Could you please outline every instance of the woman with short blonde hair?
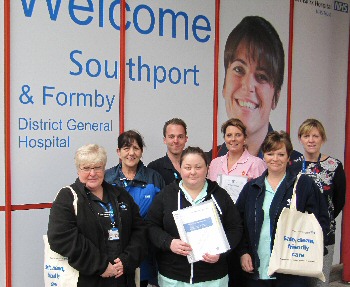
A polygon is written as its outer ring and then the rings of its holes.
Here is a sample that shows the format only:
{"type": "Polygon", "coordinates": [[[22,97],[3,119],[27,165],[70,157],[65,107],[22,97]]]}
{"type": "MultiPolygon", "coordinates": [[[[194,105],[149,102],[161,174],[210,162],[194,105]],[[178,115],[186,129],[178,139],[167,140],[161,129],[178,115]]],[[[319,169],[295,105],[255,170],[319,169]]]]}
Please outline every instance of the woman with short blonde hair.
{"type": "Polygon", "coordinates": [[[327,235],[327,244],[328,254],[324,256],[323,271],[327,281],[324,283],[318,279],[312,279],[311,287],[324,287],[328,286],[330,273],[333,260],[335,238],[336,224],[335,220],[343,208],[345,203],[346,185],[345,175],[342,163],[337,159],[325,154],[321,153],[321,148],[327,139],[325,129],[321,122],[316,119],[311,118],[304,121],[300,126],[298,130],[298,138],[304,149],[303,155],[297,159],[293,161],[292,168],[296,174],[300,172],[307,175],[313,179],[319,188],[327,203],[327,211],[330,217],[330,231],[327,235]]]}
{"type": "Polygon", "coordinates": [[[68,263],[79,272],[77,286],[92,287],[135,287],[135,270],[140,264],[147,252],[146,240],[146,230],[144,222],[140,216],[138,207],[132,198],[124,188],[113,186],[104,181],[105,168],[107,160],[106,150],[97,144],[89,144],[81,147],[75,152],[75,163],[78,173],[78,177],[74,183],[60,190],[52,205],[50,212],[47,235],[50,246],[52,250],[68,258],[68,263]],[[73,205],[75,192],[77,199],[76,214],[73,205]]]}

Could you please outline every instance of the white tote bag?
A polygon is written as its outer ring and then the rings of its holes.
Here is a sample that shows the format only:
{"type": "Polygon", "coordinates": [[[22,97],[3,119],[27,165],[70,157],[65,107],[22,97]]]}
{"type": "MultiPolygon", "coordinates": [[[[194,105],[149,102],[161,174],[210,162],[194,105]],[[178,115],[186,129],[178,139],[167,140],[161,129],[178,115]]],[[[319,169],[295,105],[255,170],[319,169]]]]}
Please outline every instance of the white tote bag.
{"type": "MultiPolygon", "coordinates": [[[[68,258],[64,257],[61,255],[51,250],[48,241],[47,235],[44,235],[43,237],[45,249],[44,250],[44,277],[45,287],[49,287],[53,286],[58,287],[76,287],[78,282],[79,272],[68,264],[68,258]]],[[[66,188],[70,188],[74,197],[73,204],[76,216],[77,214],[77,197],[76,193],[70,186],[66,186],[66,188]]]]}
{"type": "Polygon", "coordinates": [[[276,233],[268,270],[269,277],[275,272],[302,276],[315,277],[325,282],[325,277],[322,271],[323,265],[323,254],[324,248],[323,235],[323,231],[314,214],[303,213],[296,210],[296,195],[295,191],[297,183],[299,179],[299,174],[294,185],[292,198],[290,208],[285,207],[282,211],[278,220],[276,233]]]}

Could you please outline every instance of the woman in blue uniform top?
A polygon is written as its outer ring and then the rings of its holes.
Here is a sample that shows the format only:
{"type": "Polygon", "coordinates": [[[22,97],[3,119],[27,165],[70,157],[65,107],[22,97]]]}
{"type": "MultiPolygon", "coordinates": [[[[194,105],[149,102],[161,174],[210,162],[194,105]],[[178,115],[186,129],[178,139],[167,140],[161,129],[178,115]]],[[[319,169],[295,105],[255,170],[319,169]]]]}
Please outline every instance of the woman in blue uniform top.
{"type": "MultiPolygon", "coordinates": [[[[145,145],[142,136],[137,132],[133,130],[129,130],[119,135],[117,153],[121,162],[118,165],[106,170],[105,179],[107,182],[117,186],[122,186],[128,191],[140,208],[140,213],[143,219],[145,218],[152,202],[157,193],[165,186],[163,178],[155,171],[149,168],[145,167],[141,160],[143,149],[145,145]]],[[[156,283],[157,270],[154,257],[151,251],[149,255],[142,263],[141,266],[141,287],[146,286],[150,283],[156,283]]]]}

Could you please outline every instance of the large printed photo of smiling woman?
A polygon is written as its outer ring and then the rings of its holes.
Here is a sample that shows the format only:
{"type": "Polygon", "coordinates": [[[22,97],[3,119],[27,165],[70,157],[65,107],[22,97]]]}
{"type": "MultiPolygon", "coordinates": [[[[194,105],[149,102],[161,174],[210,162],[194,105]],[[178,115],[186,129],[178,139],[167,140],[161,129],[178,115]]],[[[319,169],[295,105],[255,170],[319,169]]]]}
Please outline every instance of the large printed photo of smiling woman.
{"type": "MultiPolygon", "coordinates": [[[[285,59],[285,54],[282,42],[276,30],[270,22],[264,18],[259,16],[246,16],[233,29],[227,37],[224,50],[224,80],[222,90],[222,96],[224,101],[225,109],[228,118],[239,118],[247,128],[247,148],[250,154],[262,158],[261,145],[268,133],[273,130],[270,120],[270,115],[272,111],[276,109],[280,99],[281,89],[284,81],[285,59]]],[[[228,152],[225,143],[218,147],[218,156],[223,156],[228,152]]],[[[294,150],[291,155],[291,159],[297,158],[300,154],[294,150]]]]}

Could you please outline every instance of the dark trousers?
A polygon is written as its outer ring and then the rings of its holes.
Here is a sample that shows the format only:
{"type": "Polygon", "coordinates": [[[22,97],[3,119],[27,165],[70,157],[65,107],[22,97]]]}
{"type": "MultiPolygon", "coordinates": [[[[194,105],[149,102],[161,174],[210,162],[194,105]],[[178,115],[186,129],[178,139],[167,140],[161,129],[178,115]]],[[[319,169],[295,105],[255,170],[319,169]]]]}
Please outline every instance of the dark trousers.
{"type": "Polygon", "coordinates": [[[299,276],[283,274],[277,274],[276,279],[266,280],[259,280],[247,279],[247,287],[307,287],[309,286],[308,281],[308,277],[299,276]]]}
{"type": "Polygon", "coordinates": [[[234,252],[230,252],[227,257],[228,269],[229,282],[228,287],[246,287],[246,280],[247,280],[244,274],[245,272],[242,270],[240,262],[240,257],[234,252]]]}

